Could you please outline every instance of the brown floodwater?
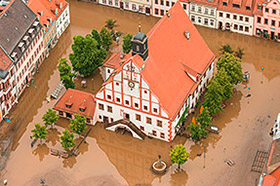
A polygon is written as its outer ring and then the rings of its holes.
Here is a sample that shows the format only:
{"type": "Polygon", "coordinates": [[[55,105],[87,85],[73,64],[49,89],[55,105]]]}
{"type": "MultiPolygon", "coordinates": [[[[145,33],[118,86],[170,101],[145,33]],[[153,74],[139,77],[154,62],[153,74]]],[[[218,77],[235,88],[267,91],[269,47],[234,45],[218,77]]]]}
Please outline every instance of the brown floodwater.
{"type": "MultiPolygon", "coordinates": [[[[72,37],[77,34],[84,35],[88,33],[94,28],[99,30],[107,19],[112,18],[117,20],[119,26],[116,30],[126,33],[136,34],[138,28],[137,23],[141,22],[143,32],[147,32],[156,23],[158,19],[151,17],[94,4],[70,0],[71,24],[40,68],[40,72],[34,76],[36,88],[32,85],[25,91],[15,109],[11,112],[10,117],[13,127],[13,142],[10,155],[5,168],[1,173],[0,180],[7,179],[9,185],[39,185],[41,176],[45,178],[48,185],[166,185],[175,186],[179,185],[202,186],[215,185],[219,186],[230,185],[254,185],[259,174],[250,171],[256,149],[268,150],[271,138],[268,134],[279,111],[280,99],[280,54],[279,43],[232,33],[200,27],[197,28],[213,52],[218,55],[220,45],[228,43],[234,48],[240,47],[245,49],[245,55],[243,59],[243,71],[249,71],[251,75],[250,81],[236,86],[233,98],[226,102],[227,108],[215,117],[213,124],[220,128],[220,134],[209,134],[207,138],[196,144],[190,140],[183,137],[177,136],[173,142],[169,143],[153,139],[147,139],[143,141],[133,138],[128,134],[121,135],[104,129],[101,122],[94,126],[89,136],[81,146],[79,156],[65,159],[49,155],[51,147],[62,150],[59,137],[64,129],[70,122],[64,119],[59,119],[54,129],[48,129],[48,138],[42,144],[38,143],[31,149],[30,145],[31,141],[30,136],[35,123],[42,123],[42,117],[46,110],[54,105],[56,100],[47,103],[46,98],[55,88],[59,81],[59,75],[56,69],[57,62],[60,57],[67,57],[71,50],[72,37]],[[176,170],[177,165],[171,165],[168,155],[170,148],[176,144],[184,144],[190,155],[188,162],[182,166],[182,171],[176,170]],[[152,173],[150,169],[151,164],[157,159],[158,155],[162,155],[162,159],[170,166],[164,176],[158,176],[152,173]],[[230,167],[224,162],[227,158],[235,162],[234,166],[230,167]],[[248,98],[244,97],[249,93],[253,96],[248,98]],[[205,145],[205,160],[204,157],[204,143],[205,145]]],[[[95,93],[103,82],[98,71],[93,77],[87,78],[87,88],[83,89],[80,83],[81,78],[76,79],[76,88],[95,93]]],[[[75,135],[77,143],[81,140],[75,135]]]]}

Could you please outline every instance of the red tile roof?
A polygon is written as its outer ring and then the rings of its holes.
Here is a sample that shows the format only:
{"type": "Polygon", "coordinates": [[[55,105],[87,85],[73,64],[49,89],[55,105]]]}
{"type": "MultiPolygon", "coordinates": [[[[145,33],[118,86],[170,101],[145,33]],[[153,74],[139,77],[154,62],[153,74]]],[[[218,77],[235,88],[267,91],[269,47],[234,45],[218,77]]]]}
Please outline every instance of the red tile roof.
{"type": "Polygon", "coordinates": [[[219,1],[218,6],[218,10],[223,11],[234,13],[242,14],[250,16],[253,16],[253,13],[255,5],[257,0],[228,0],[228,2],[227,6],[223,6],[223,1],[219,1]],[[237,4],[240,5],[240,8],[233,8],[233,4],[237,4]],[[250,6],[250,10],[246,10],[246,6],[250,6]]]}
{"type": "Polygon", "coordinates": [[[217,7],[218,3],[218,0],[213,0],[213,2],[211,2],[207,0],[182,0],[180,1],[187,2],[188,2],[200,4],[213,7],[217,7]]]}
{"type": "Polygon", "coordinates": [[[13,63],[12,61],[0,46],[0,69],[4,71],[8,71],[12,65],[13,63]]]}
{"type": "Polygon", "coordinates": [[[68,89],[66,92],[55,105],[53,108],[54,109],[60,111],[67,112],[73,114],[79,114],[88,118],[92,119],[94,115],[95,109],[95,104],[94,97],[92,94],[76,90],[72,89],[68,89]],[[80,107],[81,109],[85,108],[85,112],[80,111],[80,107]],[[71,108],[67,108],[66,105],[72,105],[71,108]]]}
{"type": "Polygon", "coordinates": [[[119,67],[121,63],[125,61],[132,56],[131,55],[129,52],[129,54],[125,54],[124,52],[123,57],[123,59],[120,58],[121,52],[115,52],[117,53],[113,53],[111,57],[103,64],[103,66],[108,67],[114,68],[115,69],[119,67]]]}
{"type": "Polygon", "coordinates": [[[260,186],[279,186],[277,185],[276,185],[277,179],[273,176],[269,175],[265,175],[263,178],[262,185],[260,186]]]}

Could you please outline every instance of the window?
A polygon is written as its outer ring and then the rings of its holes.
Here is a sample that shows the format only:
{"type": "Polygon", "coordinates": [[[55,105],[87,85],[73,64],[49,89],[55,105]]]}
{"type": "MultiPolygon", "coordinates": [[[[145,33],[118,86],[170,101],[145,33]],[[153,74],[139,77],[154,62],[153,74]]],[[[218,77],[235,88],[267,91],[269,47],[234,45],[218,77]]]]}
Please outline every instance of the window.
{"type": "Polygon", "coordinates": [[[245,26],[245,32],[249,32],[249,27],[245,26]]]}
{"type": "Polygon", "coordinates": [[[258,5],[258,10],[261,10],[261,5],[258,5]]]}
{"type": "Polygon", "coordinates": [[[157,8],[155,8],[155,14],[158,15],[158,13],[159,13],[157,8]]]}
{"type": "Polygon", "coordinates": [[[213,26],[214,26],[214,20],[210,20],[210,25],[213,26]]]}
{"type": "Polygon", "coordinates": [[[135,118],[137,121],[141,121],[141,117],[138,113],[137,115],[136,113],[135,118]]]}
{"type": "Polygon", "coordinates": [[[134,103],[134,107],[138,108],[139,106],[139,104],[138,103],[134,103]]]}
{"type": "Polygon", "coordinates": [[[125,2],[125,7],[128,8],[129,8],[129,2],[125,2]]]}
{"type": "Polygon", "coordinates": [[[230,18],[230,14],[226,14],[226,18],[230,18]]]}
{"type": "Polygon", "coordinates": [[[99,119],[102,119],[102,117],[103,116],[99,115],[99,119]]]}
{"type": "Polygon", "coordinates": [[[112,107],[111,106],[107,106],[107,111],[111,113],[112,113],[112,107]]]}
{"type": "Polygon", "coordinates": [[[201,7],[199,6],[198,8],[198,12],[201,13],[201,7]]]}
{"type": "Polygon", "coordinates": [[[152,122],[151,118],[147,117],[146,118],[146,123],[148,124],[152,124],[152,122]]]}
{"type": "Polygon", "coordinates": [[[276,14],[276,10],[274,8],[272,11],[272,14],[276,14]]]}
{"type": "Polygon", "coordinates": [[[246,6],[246,9],[248,12],[251,8],[248,6],[246,6]]]}
{"type": "Polygon", "coordinates": [[[61,111],[59,111],[59,115],[62,116],[63,116],[63,112],[61,111]]]}
{"type": "Polygon", "coordinates": [[[134,4],[132,4],[132,10],[136,10],[136,5],[134,4]]]}
{"type": "Polygon", "coordinates": [[[186,4],[183,4],[184,11],[185,10],[187,9],[186,4]]]}
{"type": "Polygon", "coordinates": [[[223,17],[223,13],[221,11],[219,14],[219,17],[223,17]]]}
{"type": "Polygon", "coordinates": [[[275,26],[275,20],[271,20],[271,26],[275,26]]]}
{"type": "Polygon", "coordinates": [[[111,95],[107,95],[107,99],[111,100],[111,95]]]}
{"type": "Polygon", "coordinates": [[[234,30],[237,30],[238,29],[238,25],[236,24],[234,24],[234,30]]]}
{"type": "Polygon", "coordinates": [[[223,6],[227,6],[227,2],[223,2],[223,6]]]}
{"type": "Polygon", "coordinates": [[[165,138],[165,134],[161,132],[160,135],[160,137],[164,139],[165,138]]]}
{"type": "Polygon", "coordinates": [[[118,6],[118,0],[115,0],[115,6],[118,6]]]}
{"type": "Polygon", "coordinates": [[[67,109],[68,108],[71,108],[72,106],[72,104],[66,104],[67,109]]]}
{"type": "Polygon", "coordinates": [[[239,31],[243,31],[243,26],[241,24],[239,27],[239,31]]]}
{"type": "Polygon", "coordinates": [[[208,14],[208,8],[205,8],[205,14],[208,14]]]}
{"type": "Polygon", "coordinates": [[[195,16],[192,15],[191,17],[191,21],[194,22],[195,22],[195,16]]]}
{"type": "Polygon", "coordinates": [[[261,23],[261,17],[257,17],[257,23],[261,23]]]}
{"type": "Polygon", "coordinates": [[[100,110],[104,110],[104,105],[99,103],[99,105],[98,105],[100,110]]]}
{"type": "Polygon", "coordinates": [[[170,6],[170,2],[168,1],[166,1],[166,6],[170,7],[168,6],[170,6]]]}
{"type": "Polygon", "coordinates": [[[239,19],[241,21],[243,21],[243,16],[240,16],[239,19]]]}
{"type": "Polygon", "coordinates": [[[159,111],[157,110],[159,109],[155,108],[152,110],[156,113],[159,111]]]}
{"type": "Polygon", "coordinates": [[[268,13],[269,11],[269,9],[267,8],[265,8],[265,12],[268,13]]]}
{"type": "Polygon", "coordinates": [[[148,108],[145,104],[144,106],[144,110],[148,110],[148,108]]]}
{"type": "Polygon", "coordinates": [[[157,136],[157,133],[154,129],[152,132],[152,135],[157,136]]]}
{"type": "Polygon", "coordinates": [[[86,118],[86,122],[89,123],[90,123],[90,119],[88,118],[86,118]]]}
{"type": "Polygon", "coordinates": [[[204,24],[207,25],[208,25],[208,19],[206,17],[204,20],[204,24]]]}
{"type": "Polygon", "coordinates": [[[159,4],[164,5],[164,0],[161,0],[161,3],[159,4]]]}
{"type": "Polygon", "coordinates": [[[195,7],[196,6],[192,5],[191,10],[194,11],[195,11],[195,7]]]}
{"type": "Polygon", "coordinates": [[[112,0],[109,0],[109,5],[112,5],[112,3],[113,5],[112,0]]]}
{"type": "Polygon", "coordinates": [[[126,113],[124,115],[126,119],[130,119],[130,115],[126,113]]]}
{"type": "Polygon", "coordinates": [[[249,18],[247,17],[245,17],[245,22],[249,22],[249,18]]]}
{"type": "Polygon", "coordinates": [[[157,125],[158,127],[162,127],[162,121],[158,120],[157,121],[157,125]]]}
{"type": "Polygon", "coordinates": [[[78,109],[82,112],[85,112],[85,108],[80,108],[78,109]]]}
{"type": "Polygon", "coordinates": [[[240,5],[236,4],[233,4],[233,8],[240,8],[240,5]]]}
{"type": "Polygon", "coordinates": [[[140,130],[144,131],[144,127],[142,126],[140,126],[140,130]]]}
{"type": "Polygon", "coordinates": [[[201,17],[198,17],[198,23],[201,23],[201,17]]]}
{"type": "Polygon", "coordinates": [[[237,15],[233,15],[233,19],[236,20],[237,20],[237,15]]]}
{"type": "Polygon", "coordinates": [[[114,120],[113,118],[109,119],[111,120],[111,124],[114,120]]]}
{"type": "Polygon", "coordinates": [[[265,23],[267,26],[268,22],[268,19],[265,19],[264,21],[264,25],[265,23]]]}
{"type": "Polygon", "coordinates": [[[116,101],[120,103],[120,97],[119,99],[117,96],[116,101]]]}
{"type": "Polygon", "coordinates": [[[158,4],[158,0],[155,0],[155,4],[158,4]]]}
{"type": "Polygon", "coordinates": [[[164,10],[161,9],[160,12],[162,13],[160,13],[162,17],[164,14],[164,10]]]}
{"type": "Polygon", "coordinates": [[[257,28],[256,30],[256,34],[259,35],[260,35],[261,31],[261,30],[257,28]]]}
{"type": "Polygon", "coordinates": [[[127,100],[125,100],[125,104],[128,105],[129,105],[129,101],[127,100]]]}
{"type": "Polygon", "coordinates": [[[175,3],[176,2],[172,2],[172,7],[175,3]]]}
{"type": "Polygon", "coordinates": [[[215,10],[211,9],[211,15],[214,15],[214,11],[215,10]]]}

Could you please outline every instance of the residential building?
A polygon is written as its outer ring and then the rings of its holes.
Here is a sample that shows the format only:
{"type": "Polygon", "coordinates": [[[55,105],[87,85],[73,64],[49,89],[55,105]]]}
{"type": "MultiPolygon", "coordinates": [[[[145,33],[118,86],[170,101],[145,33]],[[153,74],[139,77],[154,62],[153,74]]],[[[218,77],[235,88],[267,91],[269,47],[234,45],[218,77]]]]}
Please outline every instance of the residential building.
{"type": "Polygon", "coordinates": [[[134,12],[141,13],[149,15],[152,14],[152,1],[150,0],[99,0],[98,2],[99,4],[113,7],[118,8],[125,10],[133,11],[134,12]]]}
{"type": "Polygon", "coordinates": [[[95,110],[95,104],[94,97],[92,94],[72,89],[68,89],[66,92],[55,105],[53,109],[57,111],[59,116],[64,118],[73,119],[75,114],[79,114],[84,117],[86,118],[86,123],[89,124],[96,124],[94,123],[93,122],[93,118],[95,110]]]}
{"type": "Polygon", "coordinates": [[[17,92],[17,96],[21,95],[21,94],[25,88],[29,83],[34,74],[39,67],[43,59],[43,35],[42,28],[37,17],[26,5],[22,0],[12,0],[5,10],[1,12],[0,19],[0,45],[5,52],[11,59],[15,67],[16,71],[15,70],[17,92]]]}
{"type": "Polygon", "coordinates": [[[15,72],[16,70],[12,60],[7,53],[3,50],[1,46],[0,47],[0,96],[0,121],[7,115],[10,109],[14,106],[17,101],[17,97],[16,84],[15,72]]]}
{"type": "Polygon", "coordinates": [[[57,42],[57,38],[56,23],[57,15],[53,12],[51,11],[50,7],[46,5],[46,2],[49,0],[29,0],[27,4],[28,7],[37,15],[41,25],[42,25],[43,36],[44,56],[47,57],[48,57],[49,53],[50,50],[54,47],[57,42]]]}
{"type": "Polygon", "coordinates": [[[275,123],[271,131],[272,131],[273,139],[274,140],[275,140],[280,138],[280,113],[279,113],[276,120],[275,119],[275,123]]]}
{"type": "Polygon", "coordinates": [[[253,10],[254,8],[255,0],[222,0],[218,2],[217,19],[218,25],[217,23],[216,28],[226,30],[230,30],[230,31],[239,33],[247,35],[253,35],[254,30],[253,26],[254,22],[253,10]]]}
{"type": "Polygon", "coordinates": [[[197,25],[204,26],[212,28],[216,28],[217,22],[216,16],[218,3],[218,0],[192,0],[190,1],[189,10],[189,17],[193,23],[197,25]]]}
{"type": "Polygon", "coordinates": [[[269,1],[260,0],[256,3],[254,13],[254,36],[258,36],[262,35],[262,36],[277,40],[280,38],[280,6],[279,1],[275,0],[269,1]]]}
{"type": "Polygon", "coordinates": [[[147,35],[141,32],[137,33],[132,40],[132,51],[124,62],[117,64],[118,60],[115,63],[115,67],[111,66],[114,70],[109,74],[105,74],[105,78],[109,76],[99,91],[95,95],[96,106],[94,120],[104,122],[107,129],[115,131],[119,128],[124,128],[132,133],[133,136],[143,139],[143,134],[167,141],[172,141],[176,135],[179,120],[187,107],[193,108],[197,105],[199,97],[207,85],[213,74],[215,60],[215,56],[208,47],[186,14],[180,2],[176,2],[168,15],[164,15],[158,23],[151,29],[147,35]]]}
{"type": "MultiPolygon", "coordinates": [[[[153,6],[153,11],[152,15],[156,17],[161,17],[165,15],[174,4],[175,4],[176,0],[153,0],[152,4],[153,6]]],[[[186,4],[187,6],[187,3],[186,4]]]]}
{"type": "Polygon", "coordinates": [[[70,22],[69,3],[64,0],[50,0],[48,1],[53,3],[53,5],[51,7],[51,11],[56,14],[57,18],[56,24],[57,38],[59,39],[60,37],[66,29],[70,23],[70,22]]]}

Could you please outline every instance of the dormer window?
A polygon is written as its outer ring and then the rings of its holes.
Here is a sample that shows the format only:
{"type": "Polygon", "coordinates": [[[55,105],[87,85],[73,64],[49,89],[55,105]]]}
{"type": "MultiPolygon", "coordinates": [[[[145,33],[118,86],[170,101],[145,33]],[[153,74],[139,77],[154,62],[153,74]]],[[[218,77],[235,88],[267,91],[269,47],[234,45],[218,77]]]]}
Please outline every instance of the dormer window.
{"type": "Polygon", "coordinates": [[[240,5],[238,4],[233,4],[233,8],[240,8],[240,5]]]}
{"type": "Polygon", "coordinates": [[[227,2],[223,2],[223,6],[227,6],[227,2]]]}
{"type": "Polygon", "coordinates": [[[258,5],[258,10],[261,10],[261,5],[258,5]]]}
{"type": "Polygon", "coordinates": [[[80,106],[79,110],[82,112],[85,112],[85,108],[81,108],[80,106]]]}
{"type": "Polygon", "coordinates": [[[248,10],[248,11],[252,9],[248,6],[246,6],[246,10],[248,10]]]}
{"type": "Polygon", "coordinates": [[[64,105],[68,108],[71,108],[72,107],[72,103],[67,103],[64,105]]]}

